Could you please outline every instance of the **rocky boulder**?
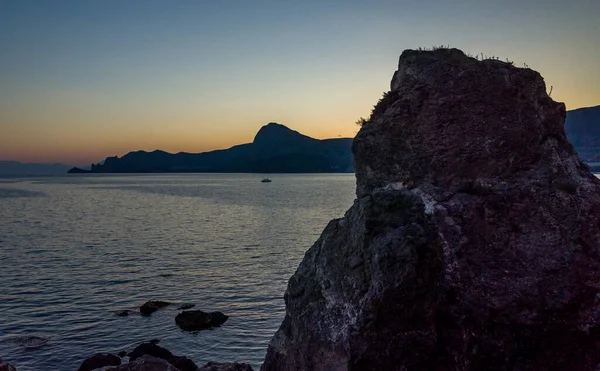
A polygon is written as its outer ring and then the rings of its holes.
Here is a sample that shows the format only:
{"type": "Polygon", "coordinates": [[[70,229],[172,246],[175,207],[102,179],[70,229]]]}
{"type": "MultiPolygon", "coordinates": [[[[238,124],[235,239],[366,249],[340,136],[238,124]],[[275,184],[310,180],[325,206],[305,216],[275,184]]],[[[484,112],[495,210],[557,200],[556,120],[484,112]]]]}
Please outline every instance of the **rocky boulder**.
{"type": "Polygon", "coordinates": [[[353,146],[357,183],[357,200],[341,219],[332,220],[308,252],[290,280],[285,294],[286,316],[270,344],[262,371],[318,370],[595,370],[600,364],[600,182],[579,159],[564,133],[565,106],[549,98],[543,79],[537,72],[495,60],[479,61],[454,48],[429,51],[404,51],[389,90],[356,136],[353,146]]]}
{"type": "Polygon", "coordinates": [[[187,331],[195,331],[207,329],[220,326],[228,320],[228,316],[218,311],[209,313],[198,310],[191,311],[184,311],[176,316],[175,321],[180,328],[187,331]]]}
{"type": "Polygon", "coordinates": [[[89,358],[84,361],[78,369],[78,371],[90,371],[104,367],[109,366],[117,366],[121,364],[121,359],[117,356],[112,354],[106,353],[98,353],[89,358]]]}

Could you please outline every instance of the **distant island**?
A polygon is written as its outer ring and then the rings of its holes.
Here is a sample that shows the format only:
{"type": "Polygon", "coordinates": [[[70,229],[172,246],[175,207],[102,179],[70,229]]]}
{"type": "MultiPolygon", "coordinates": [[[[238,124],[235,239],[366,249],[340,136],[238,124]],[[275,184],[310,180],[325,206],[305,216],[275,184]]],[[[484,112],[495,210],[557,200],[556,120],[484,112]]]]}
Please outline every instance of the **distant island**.
{"type": "Polygon", "coordinates": [[[109,157],[102,163],[92,165],[90,170],[73,167],[68,173],[176,173],[195,172],[268,173],[353,173],[352,138],[341,138],[321,140],[309,137],[280,124],[270,122],[259,130],[252,143],[242,144],[226,149],[194,154],[184,152],[173,154],[158,150],[150,152],[142,151],[129,152],[122,157],[109,157]]]}

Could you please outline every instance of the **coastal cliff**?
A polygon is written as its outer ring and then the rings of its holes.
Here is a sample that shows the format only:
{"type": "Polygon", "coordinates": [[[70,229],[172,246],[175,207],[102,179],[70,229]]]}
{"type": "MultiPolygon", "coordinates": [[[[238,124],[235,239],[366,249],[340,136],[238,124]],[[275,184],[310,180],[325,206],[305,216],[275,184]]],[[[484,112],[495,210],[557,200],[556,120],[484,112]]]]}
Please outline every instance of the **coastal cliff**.
{"type": "Polygon", "coordinates": [[[286,317],[269,345],[262,371],[311,370],[595,370],[600,364],[600,182],[580,160],[564,132],[565,106],[549,98],[544,81],[537,72],[495,60],[477,60],[456,49],[402,52],[389,92],[380,100],[354,140],[353,149],[357,183],[356,200],[343,218],[331,221],[308,252],[289,282],[285,295],[286,317]]]}

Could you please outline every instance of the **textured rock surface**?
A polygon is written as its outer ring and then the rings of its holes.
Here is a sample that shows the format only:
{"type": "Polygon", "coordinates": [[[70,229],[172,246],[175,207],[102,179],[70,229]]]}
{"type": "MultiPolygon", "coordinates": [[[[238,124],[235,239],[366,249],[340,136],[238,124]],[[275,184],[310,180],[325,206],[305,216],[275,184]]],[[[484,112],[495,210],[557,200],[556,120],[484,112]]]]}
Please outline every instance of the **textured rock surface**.
{"type": "Polygon", "coordinates": [[[600,362],[600,183],[580,161],[564,134],[565,107],[548,97],[543,79],[537,72],[494,60],[478,61],[455,49],[426,52],[406,51],[402,54],[388,94],[377,104],[369,121],[360,130],[353,144],[357,183],[357,200],[344,217],[330,222],[290,280],[286,294],[286,317],[270,344],[262,371],[310,370],[595,370],[600,362]]]}
{"type": "Polygon", "coordinates": [[[220,326],[227,321],[228,317],[221,312],[204,312],[200,310],[194,310],[190,311],[184,311],[176,316],[175,321],[180,328],[187,331],[195,331],[207,329],[220,326]]]}
{"type": "Polygon", "coordinates": [[[117,356],[112,354],[106,353],[98,353],[89,358],[84,361],[78,369],[78,371],[89,371],[97,369],[108,366],[117,366],[121,364],[121,359],[117,356]]]}

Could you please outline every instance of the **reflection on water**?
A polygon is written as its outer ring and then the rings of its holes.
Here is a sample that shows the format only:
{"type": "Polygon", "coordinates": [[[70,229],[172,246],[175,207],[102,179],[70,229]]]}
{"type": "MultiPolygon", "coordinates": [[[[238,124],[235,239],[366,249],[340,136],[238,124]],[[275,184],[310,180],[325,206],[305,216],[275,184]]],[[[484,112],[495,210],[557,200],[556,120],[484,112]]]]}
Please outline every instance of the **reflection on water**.
{"type": "Polygon", "coordinates": [[[246,361],[258,368],[264,356],[268,342],[282,320],[284,313],[283,295],[287,281],[308,249],[330,219],[342,216],[354,199],[354,175],[273,175],[273,183],[261,183],[258,175],[195,174],[189,175],[82,176],[31,179],[0,183],[0,291],[0,357],[16,366],[20,371],[52,369],[61,370],[76,369],[82,360],[96,352],[117,352],[131,349],[140,342],[155,338],[174,353],[188,356],[201,365],[208,361],[246,361]],[[177,307],[182,303],[196,303],[196,309],[221,311],[231,317],[221,328],[194,333],[183,332],[174,323],[177,307]],[[135,315],[120,317],[114,314],[120,310],[137,310],[138,306],[151,299],[172,301],[176,304],[147,317],[135,315]]]}

